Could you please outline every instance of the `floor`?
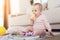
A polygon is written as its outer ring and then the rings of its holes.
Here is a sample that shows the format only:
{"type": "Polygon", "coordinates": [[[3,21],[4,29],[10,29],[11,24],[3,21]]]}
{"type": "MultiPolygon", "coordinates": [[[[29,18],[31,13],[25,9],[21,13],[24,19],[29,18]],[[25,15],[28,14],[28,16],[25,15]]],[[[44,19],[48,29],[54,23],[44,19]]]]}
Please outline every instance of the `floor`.
{"type": "Polygon", "coordinates": [[[54,32],[52,33],[56,36],[52,37],[46,37],[45,40],[60,40],[60,32],[54,32]]]}

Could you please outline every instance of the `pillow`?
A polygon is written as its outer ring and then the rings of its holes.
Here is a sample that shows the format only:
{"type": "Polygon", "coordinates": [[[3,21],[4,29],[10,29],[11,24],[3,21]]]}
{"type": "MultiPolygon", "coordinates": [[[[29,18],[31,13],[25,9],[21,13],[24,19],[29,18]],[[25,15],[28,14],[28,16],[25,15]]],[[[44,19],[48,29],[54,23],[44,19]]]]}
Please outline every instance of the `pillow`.
{"type": "Polygon", "coordinates": [[[8,21],[9,25],[30,25],[31,23],[30,24],[30,19],[29,15],[21,14],[22,15],[17,15],[13,17],[10,16],[8,20],[10,21],[8,21]]]}
{"type": "Polygon", "coordinates": [[[25,31],[25,27],[20,26],[16,26],[14,27],[9,27],[6,32],[7,33],[12,33],[18,31],[25,31]]]}
{"type": "Polygon", "coordinates": [[[11,33],[16,31],[19,30],[26,30],[24,28],[26,27],[24,26],[31,25],[30,19],[29,15],[25,14],[27,15],[24,14],[22,15],[16,15],[12,16],[10,15],[8,19],[8,24],[9,22],[8,26],[7,33],[11,33]]]}

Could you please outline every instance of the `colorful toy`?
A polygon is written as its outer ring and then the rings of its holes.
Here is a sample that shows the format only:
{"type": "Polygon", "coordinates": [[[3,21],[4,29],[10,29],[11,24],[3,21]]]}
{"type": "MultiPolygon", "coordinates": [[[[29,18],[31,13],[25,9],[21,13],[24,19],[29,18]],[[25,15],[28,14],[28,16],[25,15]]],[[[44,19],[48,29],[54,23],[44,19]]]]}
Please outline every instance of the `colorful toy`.
{"type": "Polygon", "coordinates": [[[33,32],[28,32],[30,33],[26,33],[26,36],[33,36],[33,32]]]}
{"type": "Polygon", "coordinates": [[[34,19],[35,17],[35,16],[32,12],[31,14],[31,19],[34,19]]]}
{"type": "Polygon", "coordinates": [[[4,26],[0,26],[0,36],[6,34],[6,30],[4,26]]]}

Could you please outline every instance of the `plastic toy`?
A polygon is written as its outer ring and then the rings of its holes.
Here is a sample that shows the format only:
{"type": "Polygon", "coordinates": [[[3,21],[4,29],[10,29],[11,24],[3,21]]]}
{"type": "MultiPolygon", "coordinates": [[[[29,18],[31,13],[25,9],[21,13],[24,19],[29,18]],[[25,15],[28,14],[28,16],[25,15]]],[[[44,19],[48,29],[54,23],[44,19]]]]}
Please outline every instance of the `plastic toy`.
{"type": "Polygon", "coordinates": [[[0,36],[6,34],[6,30],[4,26],[0,26],[0,36]]]}
{"type": "Polygon", "coordinates": [[[29,18],[34,19],[35,17],[35,16],[32,12],[31,15],[31,17],[29,18]]]}

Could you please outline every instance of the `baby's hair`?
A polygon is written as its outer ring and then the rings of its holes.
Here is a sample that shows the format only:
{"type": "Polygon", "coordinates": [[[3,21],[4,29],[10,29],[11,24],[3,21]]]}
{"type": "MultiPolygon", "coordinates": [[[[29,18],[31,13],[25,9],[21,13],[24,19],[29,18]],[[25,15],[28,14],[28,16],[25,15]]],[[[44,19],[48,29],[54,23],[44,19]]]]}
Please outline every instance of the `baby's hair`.
{"type": "Polygon", "coordinates": [[[33,6],[38,5],[39,5],[40,8],[41,6],[41,12],[43,8],[42,4],[38,3],[34,3],[33,6]]]}

